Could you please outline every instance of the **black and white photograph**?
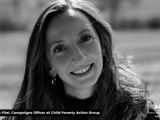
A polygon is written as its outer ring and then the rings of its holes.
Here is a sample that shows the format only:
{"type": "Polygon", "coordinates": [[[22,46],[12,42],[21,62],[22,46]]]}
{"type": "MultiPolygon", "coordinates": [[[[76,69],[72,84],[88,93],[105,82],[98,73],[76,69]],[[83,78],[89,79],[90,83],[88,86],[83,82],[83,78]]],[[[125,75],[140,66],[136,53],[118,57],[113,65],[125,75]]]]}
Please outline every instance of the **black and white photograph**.
{"type": "Polygon", "coordinates": [[[160,0],[0,0],[0,119],[5,120],[160,120],[160,0]]]}

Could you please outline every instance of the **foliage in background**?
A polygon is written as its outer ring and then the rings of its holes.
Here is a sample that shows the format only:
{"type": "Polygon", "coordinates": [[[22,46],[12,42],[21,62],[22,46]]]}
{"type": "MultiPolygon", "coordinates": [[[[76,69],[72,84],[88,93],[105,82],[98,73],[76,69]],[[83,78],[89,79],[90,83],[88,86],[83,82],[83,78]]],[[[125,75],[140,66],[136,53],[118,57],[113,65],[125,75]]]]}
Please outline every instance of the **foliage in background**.
{"type": "MultiPolygon", "coordinates": [[[[0,0],[0,31],[4,31],[21,30],[25,30],[32,29],[35,22],[37,18],[44,8],[49,2],[53,1],[55,0],[0,0]]],[[[143,3],[150,1],[148,0],[88,0],[94,3],[102,12],[107,21],[109,21],[109,22],[114,29],[142,29],[146,28],[153,29],[159,29],[160,27],[160,13],[159,16],[153,16],[148,19],[145,20],[145,21],[140,18],[142,17],[136,17],[136,16],[131,19],[128,19],[125,15],[126,13],[122,10],[125,9],[125,11],[131,11],[131,9],[137,10],[135,9],[142,7],[143,7],[143,3]]],[[[154,0],[153,3],[151,0],[150,2],[155,4],[159,4],[159,8],[160,6],[159,1],[154,0]]],[[[147,12],[146,9],[142,12],[147,12]]],[[[149,8],[148,11],[150,11],[149,8]]]]}

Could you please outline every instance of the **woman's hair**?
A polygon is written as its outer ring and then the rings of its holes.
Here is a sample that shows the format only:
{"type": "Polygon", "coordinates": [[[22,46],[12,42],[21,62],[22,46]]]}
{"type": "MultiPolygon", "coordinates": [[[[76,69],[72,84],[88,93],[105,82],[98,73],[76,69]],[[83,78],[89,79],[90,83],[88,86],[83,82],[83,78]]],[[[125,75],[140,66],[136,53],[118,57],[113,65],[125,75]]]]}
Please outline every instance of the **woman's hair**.
{"type": "MultiPolygon", "coordinates": [[[[13,109],[20,110],[35,110],[39,109],[43,110],[48,109],[64,110],[62,99],[62,95],[64,90],[63,86],[62,81],[58,76],[55,87],[51,83],[52,78],[49,73],[51,69],[48,62],[46,55],[46,30],[51,20],[58,15],[63,13],[70,9],[83,13],[89,20],[95,31],[99,37],[102,50],[106,51],[104,56],[103,54],[103,69],[99,78],[97,82],[95,93],[97,97],[96,97],[95,101],[90,109],[97,110],[101,110],[101,116],[94,119],[101,120],[118,120],[116,119],[123,120],[134,119],[136,120],[144,117],[144,114],[146,110],[146,101],[144,92],[142,84],[138,81],[140,81],[136,74],[135,74],[130,70],[128,65],[118,55],[112,53],[113,49],[112,44],[112,33],[110,25],[104,21],[98,10],[91,4],[85,1],[69,0],[63,0],[52,3],[48,8],[47,7],[38,19],[35,25],[29,42],[27,54],[26,66],[25,70],[24,79],[18,96],[14,105],[13,109]]],[[[43,119],[43,117],[38,117],[33,119],[39,120],[43,119]]],[[[48,120],[55,119],[50,117],[48,120]]]]}

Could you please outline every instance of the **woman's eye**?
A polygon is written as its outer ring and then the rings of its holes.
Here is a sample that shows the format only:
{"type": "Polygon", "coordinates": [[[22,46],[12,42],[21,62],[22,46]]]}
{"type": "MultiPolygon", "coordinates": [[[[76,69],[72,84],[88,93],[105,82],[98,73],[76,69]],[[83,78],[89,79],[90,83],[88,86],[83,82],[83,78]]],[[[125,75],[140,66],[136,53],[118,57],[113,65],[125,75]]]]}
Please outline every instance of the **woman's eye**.
{"type": "Polygon", "coordinates": [[[59,45],[55,47],[54,50],[55,53],[59,53],[64,52],[67,48],[63,45],[59,45]]]}
{"type": "Polygon", "coordinates": [[[83,42],[81,43],[86,42],[87,42],[91,41],[93,37],[90,35],[84,35],[83,37],[82,35],[80,42],[83,42]]]}

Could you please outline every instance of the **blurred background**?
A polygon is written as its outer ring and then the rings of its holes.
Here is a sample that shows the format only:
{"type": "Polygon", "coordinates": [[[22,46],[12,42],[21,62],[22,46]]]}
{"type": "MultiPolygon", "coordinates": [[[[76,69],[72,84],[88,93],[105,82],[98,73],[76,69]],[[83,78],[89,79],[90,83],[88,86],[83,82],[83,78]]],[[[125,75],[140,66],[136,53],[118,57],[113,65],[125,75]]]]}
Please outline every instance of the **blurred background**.
{"type": "MultiPolygon", "coordinates": [[[[105,20],[110,23],[113,29],[113,37],[114,47],[126,58],[130,60],[135,67],[135,71],[140,75],[145,84],[148,91],[149,98],[154,101],[154,105],[160,105],[160,41],[160,0],[90,0],[100,9],[105,20]]],[[[23,78],[24,71],[25,67],[25,62],[27,46],[30,35],[33,27],[37,19],[40,14],[51,0],[0,0],[0,109],[11,109],[15,100],[21,85],[23,78]]]]}

